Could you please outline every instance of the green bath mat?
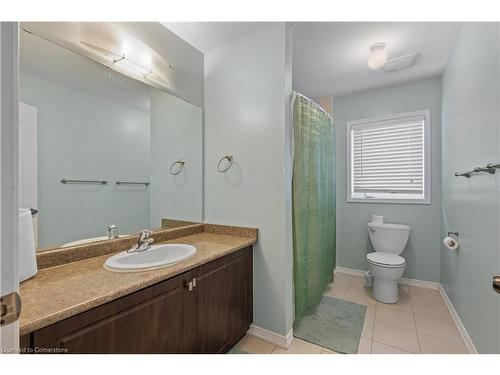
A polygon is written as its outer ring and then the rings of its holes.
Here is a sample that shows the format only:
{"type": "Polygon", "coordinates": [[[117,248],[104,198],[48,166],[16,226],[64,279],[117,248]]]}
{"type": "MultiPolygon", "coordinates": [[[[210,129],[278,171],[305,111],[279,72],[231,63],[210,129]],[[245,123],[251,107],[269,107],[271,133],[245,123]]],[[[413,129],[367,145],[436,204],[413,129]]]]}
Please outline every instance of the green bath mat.
{"type": "Polygon", "coordinates": [[[294,324],[294,336],[304,340],[330,349],[336,352],[352,354],[357,353],[366,311],[366,306],[330,297],[324,296],[319,305],[309,309],[302,319],[294,324]]]}

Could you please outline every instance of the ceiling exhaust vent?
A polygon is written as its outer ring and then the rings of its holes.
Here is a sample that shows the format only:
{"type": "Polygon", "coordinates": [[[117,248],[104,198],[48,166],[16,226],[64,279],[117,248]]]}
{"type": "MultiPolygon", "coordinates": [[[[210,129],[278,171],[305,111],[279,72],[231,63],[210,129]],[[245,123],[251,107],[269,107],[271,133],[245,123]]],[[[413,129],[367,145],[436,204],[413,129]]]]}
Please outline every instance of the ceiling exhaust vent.
{"type": "Polygon", "coordinates": [[[386,72],[391,72],[399,70],[408,68],[417,64],[419,60],[421,55],[418,53],[412,53],[414,54],[409,54],[397,57],[390,59],[385,63],[384,68],[386,72]]]}

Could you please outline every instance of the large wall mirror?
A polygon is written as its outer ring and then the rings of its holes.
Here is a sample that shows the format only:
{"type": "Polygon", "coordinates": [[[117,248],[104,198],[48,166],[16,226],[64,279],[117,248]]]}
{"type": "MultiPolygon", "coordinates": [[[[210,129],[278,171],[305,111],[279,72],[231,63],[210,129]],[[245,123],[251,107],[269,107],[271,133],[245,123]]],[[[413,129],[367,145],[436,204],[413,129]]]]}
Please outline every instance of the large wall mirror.
{"type": "Polygon", "coordinates": [[[19,94],[20,102],[20,167],[21,207],[34,209],[35,245],[40,250],[104,240],[112,237],[136,234],[143,229],[202,221],[202,108],[175,95],[175,71],[166,59],[138,39],[119,40],[125,35],[120,30],[101,23],[42,24],[26,23],[21,25],[19,94]]]}

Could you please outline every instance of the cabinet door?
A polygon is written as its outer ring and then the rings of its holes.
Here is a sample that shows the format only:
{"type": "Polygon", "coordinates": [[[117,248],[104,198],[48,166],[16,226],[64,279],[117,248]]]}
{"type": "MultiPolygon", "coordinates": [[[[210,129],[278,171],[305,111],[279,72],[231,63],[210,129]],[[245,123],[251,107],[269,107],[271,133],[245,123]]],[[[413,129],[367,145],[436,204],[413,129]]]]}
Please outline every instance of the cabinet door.
{"type": "Polygon", "coordinates": [[[247,331],[252,321],[252,251],[250,247],[200,267],[196,271],[197,284],[196,289],[198,305],[198,348],[200,353],[219,353],[228,351],[247,331]]]}
{"type": "Polygon", "coordinates": [[[69,353],[182,353],[182,304],[184,289],[183,280],[190,275],[183,275],[166,281],[60,322],[35,332],[34,337],[34,346],[40,348],[57,348],[69,353]]]}

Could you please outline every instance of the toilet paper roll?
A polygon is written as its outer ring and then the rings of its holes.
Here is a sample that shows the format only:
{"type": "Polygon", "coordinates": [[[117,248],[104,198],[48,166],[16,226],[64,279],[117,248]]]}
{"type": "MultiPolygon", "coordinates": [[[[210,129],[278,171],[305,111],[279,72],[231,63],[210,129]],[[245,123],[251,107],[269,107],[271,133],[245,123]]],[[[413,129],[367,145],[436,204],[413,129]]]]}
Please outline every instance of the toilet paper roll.
{"type": "Polygon", "coordinates": [[[37,268],[34,237],[33,222],[30,209],[21,208],[19,211],[18,234],[19,262],[19,282],[23,281],[33,276],[37,273],[37,268]]]}
{"type": "Polygon", "coordinates": [[[455,250],[458,249],[459,245],[459,243],[457,239],[450,237],[445,237],[443,240],[445,247],[451,250],[455,250]]]}
{"type": "Polygon", "coordinates": [[[383,222],[383,216],[376,215],[372,215],[372,222],[373,224],[377,224],[379,225],[383,224],[384,220],[383,222]]]}

